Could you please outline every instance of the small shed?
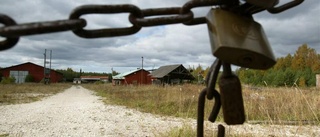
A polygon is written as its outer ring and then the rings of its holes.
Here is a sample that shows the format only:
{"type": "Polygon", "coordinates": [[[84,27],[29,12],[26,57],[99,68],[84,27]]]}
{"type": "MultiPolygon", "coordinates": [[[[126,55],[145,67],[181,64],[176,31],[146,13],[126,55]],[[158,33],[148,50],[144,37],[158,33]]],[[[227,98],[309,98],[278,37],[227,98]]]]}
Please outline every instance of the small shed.
{"type": "Polygon", "coordinates": [[[150,74],[153,80],[153,83],[156,84],[175,84],[180,83],[184,80],[193,80],[195,79],[193,75],[181,64],[176,64],[178,65],[172,65],[162,66],[158,68],[158,69],[154,71],[150,74]]]}
{"type": "MultiPolygon", "coordinates": [[[[0,71],[1,72],[3,77],[14,77],[16,81],[14,82],[19,83],[25,83],[25,80],[28,75],[32,77],[33,78],[33,82],[39,82],[45,78],[44,73],[44,67],[30,62],[26,62],[26,63],[21,64],[5,68],[2,68],[0,71]]],[[[63,74],[54,70],[47,69],[46,71],[50,71],[50,82],[53,83],[54,83],[62,81],[63,77],[63,74]]],[[[48,77],[47,75],[46,77],[48,77]]]]}
{"type": "Polygon", "coordinates": [[[150,74],[150,72],[143,69],[136,69],[138,70],[133,70],[128,72],[122,73],[115,76],[113,76],[113,80],[112,81],[113,85],[126,85],[135,84],[133,85],[142,84],[151,84],[151,78],[149,74],[150,74]]]}

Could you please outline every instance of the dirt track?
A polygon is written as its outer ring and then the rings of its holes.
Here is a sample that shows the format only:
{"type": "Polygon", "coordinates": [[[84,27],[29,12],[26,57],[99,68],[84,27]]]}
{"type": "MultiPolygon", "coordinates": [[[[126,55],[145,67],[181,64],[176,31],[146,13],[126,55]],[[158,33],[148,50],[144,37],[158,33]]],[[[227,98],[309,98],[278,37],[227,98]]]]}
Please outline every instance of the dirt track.
{"type": "MultiPolygon", "coordinates": [[[[151,114],[145,113],[119,106],[105,105],[93,92],[83,88],[80,86],[74,86],[63,92],[40,101],[27,104],[9,105],[0,106],[0,135],[7,134],[11,136],[24,136],[22,137],[37,136],[41,137],[48,136],[83,136],[90,137],[94,136],[121,137],[137,137],[154,136],[159,132],[163,132],[174,127],[179,127],[186,123],[187,123],[195,127],[195,120],[190,120],[175,118],[155,116],[151,114]]],[[[241,126],[227,126],[226,129],[227,134],[231,133],[235,134],[246,133],[251,136],[320,136],[320,128],[316,126],[290,126],[256,125],[245,124],[241,126]]],[[[206,123],[206,127],[210,128],[209,131],[215,130],[218,124],[206,123]]]]}

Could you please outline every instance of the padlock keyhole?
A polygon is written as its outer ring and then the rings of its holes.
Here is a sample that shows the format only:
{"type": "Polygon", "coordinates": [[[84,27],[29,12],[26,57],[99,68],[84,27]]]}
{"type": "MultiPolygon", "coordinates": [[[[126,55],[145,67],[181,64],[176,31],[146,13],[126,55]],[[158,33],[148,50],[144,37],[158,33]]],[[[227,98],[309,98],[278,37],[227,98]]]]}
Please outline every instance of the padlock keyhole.
{"type": "Polygon", "coordinates": [[[240,61],[241,64],[249,64],[253,62],[254,61],[253,57],[249,56],[246,56],[240,59],[240,61]]]}

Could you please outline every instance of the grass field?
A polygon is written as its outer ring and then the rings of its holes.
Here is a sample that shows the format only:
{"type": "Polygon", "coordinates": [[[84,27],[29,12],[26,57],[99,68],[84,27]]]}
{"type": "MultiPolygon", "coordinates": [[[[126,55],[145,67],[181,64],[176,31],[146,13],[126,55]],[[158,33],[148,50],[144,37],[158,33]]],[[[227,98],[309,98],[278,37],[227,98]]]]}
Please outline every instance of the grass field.
{"type": "MultiPolygon", "coordinates": [[[[296,87],[284,88],[257,87],[253,88],[249,86],[243,86],[243,95],[246,117],[246,123],[258,124],[294,125],[302,126],[305,125],[312,125],[319,126],[320,124],[319,117],[320,119],[320,91],[314,88],[300,88],[296,87]]],[[[96,91],[97,95],[104,97],[104,101],[108,104],[122,105],[145,112],[161,115],[195,119],[197,115],[197,105],[199,92],[205,87],[202,85],[192,85],[190,84],[162,87],[150,85],[138,86],[113,86],[109,84],[88,84],[83,87],[96,91]]],[[[177,137],[178,136],[195,136],[195,130],[190,127],[190,125],[187,125],[181,128],[175,129],[163,134],[163,136],[177,137]]],[[[207,119],[213,105],[213,101],[206,100],[205,113],[205,119],[207,119]]],[[[220,110],[217,121],[223,122],[222,110],[220,110]]],[[[242,134],[230,135],[228,136],[255,136],[250,134],[240,133],[242,134]]],[[[211,136],[215,135],[210,132],[205,135],[211,136]]]]}
{"type": "Polygon", "coordinates": [[[0,84],[0,105],[12,104],[23,103],[29,103],[31,102],[40,100],[45,97],[64,91],[66,89],[72,85],[70,84],[52,84],[46,85],[38,83],[28,83],[24,84],[0,84]]]}
{"type": "MultiPolygon", "coordinates": [[[[246,123],[259,124],[295,125],[301,126],[306,125],[311,125],[320,126],[320,90],[315,88],[303,88],[295,87],[285,88],[257,87],[243,86],[243,95],[246,117],[246,123]]],[[[167,116],[172,116],[186,118],[191,118],[195,119],[197,115],[197,105],[199,92],[205,87],[202,85],[197,85],[189,84],[163,87],[161,86],[148,85],[138,86],[113,86],[110,84],[82,84],[81,86],[96,92],[96,94],[103,97],[103,101],[108,104],[123,105],[144,112],[167,116]]],[[[26,84],[0,84],[0,105],[22,103],[27,103],[39,100],[43,98],[63,91],[72,85],[70,84],[52,84],[48,85],[32,83],[26,84]]],[[[195,132],[190,125],[186,125],[181,128],[173,129],[166,133],[161,134],[160,136],[168,136],[172,137],[181,136],[194,136],[195,132]]],[[[205,113],[205,119],[207,119],[209,114],[211,111],[214,101],[210,101],[206,100],[205,113]]],[[[217,121],[223,122],[222,110],[220,110],[217,121]]],[[[251,136],[246,134],[244,135],[234,135],[237,136],[251,136]]],[[[212,131],[208,136],[213,136],[212,131]]]]}
{"type": "MultiPolygon", "coordinates": [[[[299,89],[301,88],[257,88],[243,87],[243,96],[247,121],[251,121],[253,123],[259,123],[263,122],[281,124],[319,124],[320,112],[319,110],[320,106],[320,91],[313,88],[299,89]]],[[[87,88],[96,91],[98,95],[105,97],[105,102],[119,105],[123,105],[128,107],[133,108],[146,112],[163,115],[187,118],[196,118],[197,112],[196,114],[199,91],[200,92],[205,86],[188,84],[182,85],[162,87],[149,85],[141,86],[113,86],[109,84],[91,84],[89,85],[82,85],[87,88]]],[[[213,101],[207,101],[206,102],[206,118],[212,109],[213,101]]],[[[221,112],[217,120],[222,120],[221,112]]]]}

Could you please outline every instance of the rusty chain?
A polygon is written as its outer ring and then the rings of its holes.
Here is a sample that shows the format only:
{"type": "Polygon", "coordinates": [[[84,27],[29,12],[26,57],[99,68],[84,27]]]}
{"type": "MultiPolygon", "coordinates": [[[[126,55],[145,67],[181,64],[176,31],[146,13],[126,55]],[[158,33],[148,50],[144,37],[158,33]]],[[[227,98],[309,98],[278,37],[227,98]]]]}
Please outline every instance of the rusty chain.
{"type": "MultiPolygon", "coordinates": [[[[134,34],[141,30],[142,27],[146,27],[172,24],[197,25],[206,23],[206,17],[199,17],[195,18],[192,9],[200,7],[213,6],[217,6],[226,10],[229,10],[235,13],[251,16],[253,14],[266,10],[271,13],[276,14],[301,4],[305,0],[294,0],[281,6],[268,8],[268,9],[248,3],[239,4],[239,0],[192,0],[179,7],[158,8],[148,9],[141,9],[134,5],[129,4],[117,5],[85,5],[75,8],[70,14],[69,19],[63,20],[27,23],[23,24],[18,24],[10,17],[0,13],[0,23],[4,24],[0,29],[0,35],[6,39],[0,42],[0,51],[9,49],[15,46],[18,42],[21,36],[67,31],[72,31],[76,35],[83,38],[91,38],[112,37],[129,35],[134,34]],[[79,18],[82,16],[88,14],[115,14],[117,13],[129,13],[128,19],[132,26],[131,27],[115,28],[107,28],[92,30],[85,30],[84,28],[87,24],[87,20],[79,18]],[[153,16],[161,16],[159,17],[151,17],[153,16]]],[[[219,94],[215,87],[222,62],[218,58],[212,65],[206,78],[206,88],[202,90],[199,96],[198,106],[197,129],[197,137],[203,137],[204,109],[206,99],[210,100],[214,99],[214,105],[211,113],[208,118],[210,122],[215,122],[221,106],[221,99],[219,94]]],[[[218,136],[224,136],[225,129],[223,125],[218,125],[218,136]]]]}
{"type": "MultiPolygon", "coordinates": [[[[0,42],[0,51],[12,48],[14,46],[18,43],[19,37],[23,36],[40,34],[58,32],[67,31],[71,30],[76,35],[83,38],[93,38],[110,37],[130,35],[138,32],[143,27],[183,23],[185,25],[197,25],[206,23],[205,17],[199,17],[195,18],[192,9],[200,7],[211,6],[219,6],[222,8],[228,8],[232,7],[232,11],[239,13],[250,15],[261,11],[266,10],[247,3],[243,4],[239,4],[238,0],[191,0],[183,5],[182,7],[157,8],[151,9],[141,9],[134,5],[129,4],[119,5],[86,5],[75,8],[70,15],[69,19],[52,21],[28,23],[22,24],[17,24],[13,19],[6,15],[0,13],[0,21],[4,26],[0,28],[0,35],[6,39],[0,42]],[[92,30],[85,30],[84,28],[87,24],[85,19],[80,19],[81,16],[87,14],[114,14],[116,13],[129,13],[129,20],[132,25],[131,27],[117,28],[108,28],[92,30]],[[152,16],[160,16],[162,17],[146,18],[152,16]]],[[[278,7],[267,9],[270,13],[278,13],[300,4],[304,0],[295,0],[293,1],[278,7]]]]}

